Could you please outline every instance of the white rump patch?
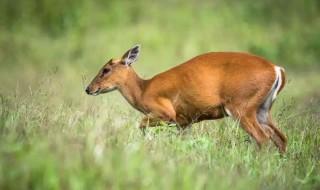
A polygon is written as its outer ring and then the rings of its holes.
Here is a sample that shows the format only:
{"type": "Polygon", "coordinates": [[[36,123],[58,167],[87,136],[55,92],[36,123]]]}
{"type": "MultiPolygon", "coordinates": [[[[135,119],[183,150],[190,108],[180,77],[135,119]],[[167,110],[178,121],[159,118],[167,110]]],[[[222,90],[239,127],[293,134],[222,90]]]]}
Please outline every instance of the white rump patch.
{"type": "Polygon", "coordinates": [[[278,93],[282,84],[282,75],[281,70],[283,70],[284,69],[278,66],[274,66],[275,70],[276,77],[274,82],[270,90],[263,103],[259,108],[257,113],[257,117],[258,121],[262,124],[268,124],[268,112],[270,109],[274,100],[275,100],[278,93]]]}
{"type": "Polygon", "coordinates": [[[281,72],[282,68],[278,66],[275,66],[276,77],[275,82],[275,90],[272,97],[272,101],[274,101],[275,100],[279,90],[282,84],[282,74],[281,72]]]}

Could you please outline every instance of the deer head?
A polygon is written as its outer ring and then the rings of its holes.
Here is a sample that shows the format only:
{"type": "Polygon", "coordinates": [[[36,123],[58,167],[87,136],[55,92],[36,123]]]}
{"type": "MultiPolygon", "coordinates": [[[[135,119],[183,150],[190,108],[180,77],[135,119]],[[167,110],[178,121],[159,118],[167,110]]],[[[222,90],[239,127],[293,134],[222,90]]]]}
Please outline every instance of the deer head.
{"type": "Polygon", "coordinates": [[[131,66],[131,64],[135,62],[137,59],[139,55],[140,51],[140,45],[135,45],[134,47],[130,49],[119,59],[111,59],[101,68],[96,76],[88,86],[86,89],[86,93],[90,95],[98,95],[104,93],[110,92],[117,89],[121,86],[124,85],[129,78],[128,77],[131,72],[134,72],[131,66]]]}

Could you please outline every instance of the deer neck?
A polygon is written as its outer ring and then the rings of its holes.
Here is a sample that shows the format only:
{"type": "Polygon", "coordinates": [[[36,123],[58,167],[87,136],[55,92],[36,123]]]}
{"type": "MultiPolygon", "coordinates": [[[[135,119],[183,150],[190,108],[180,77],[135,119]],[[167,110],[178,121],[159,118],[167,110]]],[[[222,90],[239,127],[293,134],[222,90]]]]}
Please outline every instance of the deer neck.
{"type": "Polygon", "coordinates": [[[132,70],[133,71],[129,72],[127,79],[124,84],[120,85],[119,90],[120,92],[131,105],[138,110],[142,112],[145,112],[144,105],[143,107],[142,100],[142,95],[146,86],[147,80],[145,80],[141,78],[132,70]]]}

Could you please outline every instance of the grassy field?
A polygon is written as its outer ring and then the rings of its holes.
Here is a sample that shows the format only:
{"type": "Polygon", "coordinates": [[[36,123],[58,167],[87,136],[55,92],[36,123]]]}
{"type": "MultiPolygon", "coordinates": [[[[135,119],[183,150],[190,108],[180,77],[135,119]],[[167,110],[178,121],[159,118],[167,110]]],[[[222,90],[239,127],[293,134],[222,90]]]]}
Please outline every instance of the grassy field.
{"type": "Polygon", "coordinates": [[[155,2],[142,0],[136,1],[50,1],[16,1],[2,0],[0,4],[0,83],[0,189],[172,189],[320,189],[320,63],[320,12],[319,3],[315,1],[293,1],[289,4],[276,1],[206,1],[201,2],[169,1],[155,2]],[[179,135],[174,127],[162,126],[148,130],[144,137],[137,127],[142,115],[136,111],[116,92],[96,97],[87,96],[83,90],[105,61],[120,56],[136,42],[142,45],[141,57],[134,67],[141,76],[148,78],[201,53],[212,51],[239,51],[250,52],[263,56],[286,69],[288,77],[288,84],[275,103],[273,114],[275,120],[288,137],[288,152],[281,157],[271,142],[259,151],[251,138],[231,118],[195,124],[185,135],[179,135]]]}

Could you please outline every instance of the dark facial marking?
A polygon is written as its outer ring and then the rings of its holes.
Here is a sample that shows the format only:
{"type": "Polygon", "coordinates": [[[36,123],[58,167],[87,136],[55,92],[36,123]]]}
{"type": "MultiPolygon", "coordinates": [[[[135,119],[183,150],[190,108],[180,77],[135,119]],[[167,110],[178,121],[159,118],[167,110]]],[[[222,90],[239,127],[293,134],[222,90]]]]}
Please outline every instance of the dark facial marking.
{"type": "Polygon", "coordinates": [[[102,71],[101,77],[102,77],[111,71],[111,69],[109,68],[104,68],[102,71]]]}

